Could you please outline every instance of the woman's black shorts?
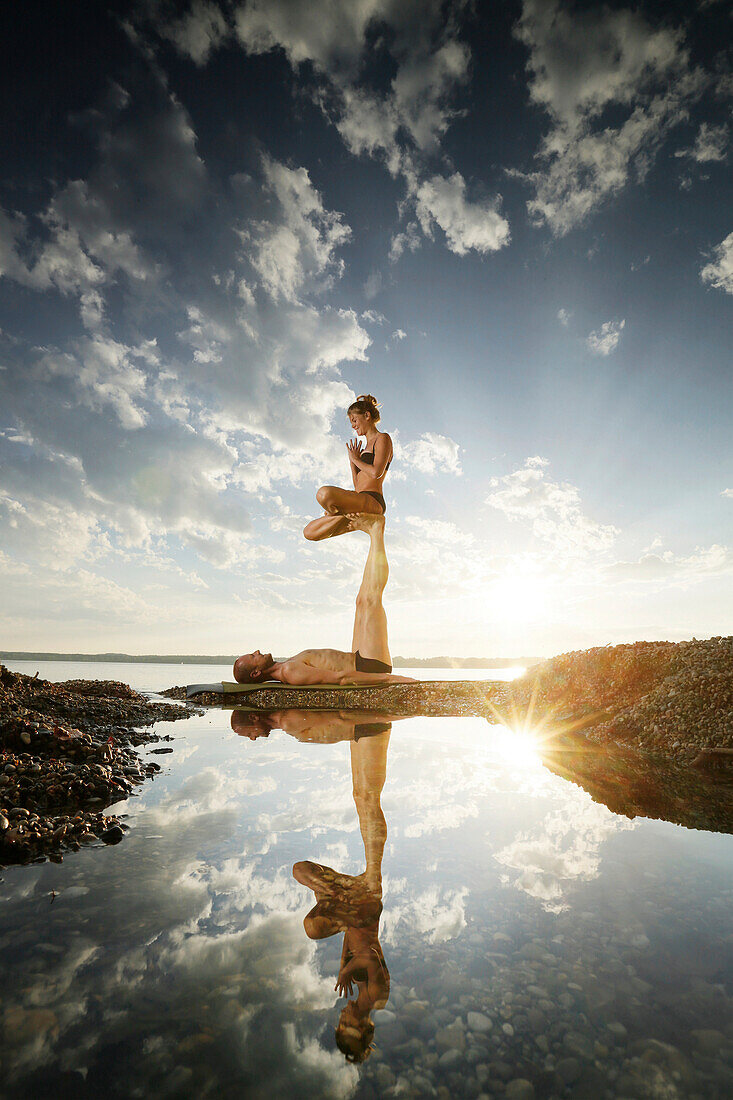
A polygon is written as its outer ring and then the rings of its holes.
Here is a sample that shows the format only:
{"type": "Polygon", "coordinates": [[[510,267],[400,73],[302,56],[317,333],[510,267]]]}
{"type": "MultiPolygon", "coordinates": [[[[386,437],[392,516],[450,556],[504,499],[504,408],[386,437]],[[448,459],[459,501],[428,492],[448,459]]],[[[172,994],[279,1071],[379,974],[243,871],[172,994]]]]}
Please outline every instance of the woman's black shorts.
{"type": "Polygon", "coordinates": [[[362,491],[366,495],[373,497],[378,503],[382,509],[382,513],[385,514],[386,512],[386,504],[384,496],[380,493],[375,491],[362,491]]]}

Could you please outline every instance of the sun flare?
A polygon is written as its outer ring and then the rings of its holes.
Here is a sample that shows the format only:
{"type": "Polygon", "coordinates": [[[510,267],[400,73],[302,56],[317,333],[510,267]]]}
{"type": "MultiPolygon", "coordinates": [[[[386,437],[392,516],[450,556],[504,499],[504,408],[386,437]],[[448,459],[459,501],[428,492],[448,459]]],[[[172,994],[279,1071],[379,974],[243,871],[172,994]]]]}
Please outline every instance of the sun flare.
{"type": "Polygon", "coordinates": [[[538,752],[537,739],[528,731],[512,729],[501,725],[495,728],[494,734],[495,738],[494,743],[498,752],[506,762],[517,767],[532,769],[542,763],[538,752]]]}
{"type": "Polygon", "coordinates": [[[487,594],[487,601],[492,620],[510,623],[530,623],[539,619],[545,614],[547,605],[547,589],[542,579],[536,575],[513,573],[496,579],[489,587],[487,594]]]}

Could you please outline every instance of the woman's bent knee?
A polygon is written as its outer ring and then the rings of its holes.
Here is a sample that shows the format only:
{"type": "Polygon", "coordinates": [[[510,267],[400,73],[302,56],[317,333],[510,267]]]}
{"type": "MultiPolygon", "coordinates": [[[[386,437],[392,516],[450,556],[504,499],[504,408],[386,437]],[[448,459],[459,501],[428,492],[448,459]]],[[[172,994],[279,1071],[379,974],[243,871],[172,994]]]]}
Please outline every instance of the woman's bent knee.
{"type": "Polygon", "coordinates": [[[328,486],[322,486],[317,490],[316,497],[319,504],[325,508],[329,505],[331,498],[332,487],[328,486]]]}

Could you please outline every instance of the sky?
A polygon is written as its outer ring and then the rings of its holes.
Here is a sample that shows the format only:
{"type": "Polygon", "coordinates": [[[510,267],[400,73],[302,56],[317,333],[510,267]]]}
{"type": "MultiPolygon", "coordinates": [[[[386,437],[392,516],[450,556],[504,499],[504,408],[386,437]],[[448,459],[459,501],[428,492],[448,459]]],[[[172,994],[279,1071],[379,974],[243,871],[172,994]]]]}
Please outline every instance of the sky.
{"type": "Polygon", "coordinates": [[[723,0],[631,4],[527,0],[491,5],[450,0],[197,0],[183,4],[140,2],[5,5],[0,16],[4,46],[0,248],[0,648],[22,650],[224,653],[261,648],[282,655],[313,644],[349,649],[354,602],[368,546],[361,532],[311,545],[302,538],[320,484],[349,485],[347,406],[360,392],[375,394],[396,453],[385,484],[390,579],[385,595],[393,655],[543,656],[589,646],[727,634],[733,619],[733,472],[731,468],[733,288],[733,17],[723,0]]]}

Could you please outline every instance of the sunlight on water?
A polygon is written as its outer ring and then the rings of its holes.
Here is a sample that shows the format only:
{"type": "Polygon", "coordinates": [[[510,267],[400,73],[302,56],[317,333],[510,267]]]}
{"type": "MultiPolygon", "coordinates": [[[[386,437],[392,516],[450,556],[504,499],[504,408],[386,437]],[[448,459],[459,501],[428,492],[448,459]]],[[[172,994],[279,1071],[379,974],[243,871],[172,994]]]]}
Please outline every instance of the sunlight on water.
{"type": "Polygon", "coordinates": [[[130,830],[117,848],[90,847],[55,864],[8,868],[0,885],[0,963],[4,973],[2,1095],[14,1100],[31,1096],[224,1096],[345,1097],[502,1095],[513,1078],[516,1096],[563,1096],[571,1085],[599,1096],[727,1097],[731,1086],[733,955],[729,916],[733,893],[731,837],[613,813],[583,789],[585,758],[548,757],[542,743],[479,719],[420,719],[360,722],[354,715],[287,711],[262,722],[254,739],[225,711],[214,710],[171,728],[173,751],[156,780],[115,810],[127,814],[130,830]],[[562,766],[573,783],[553,772],[562,766]]]}

